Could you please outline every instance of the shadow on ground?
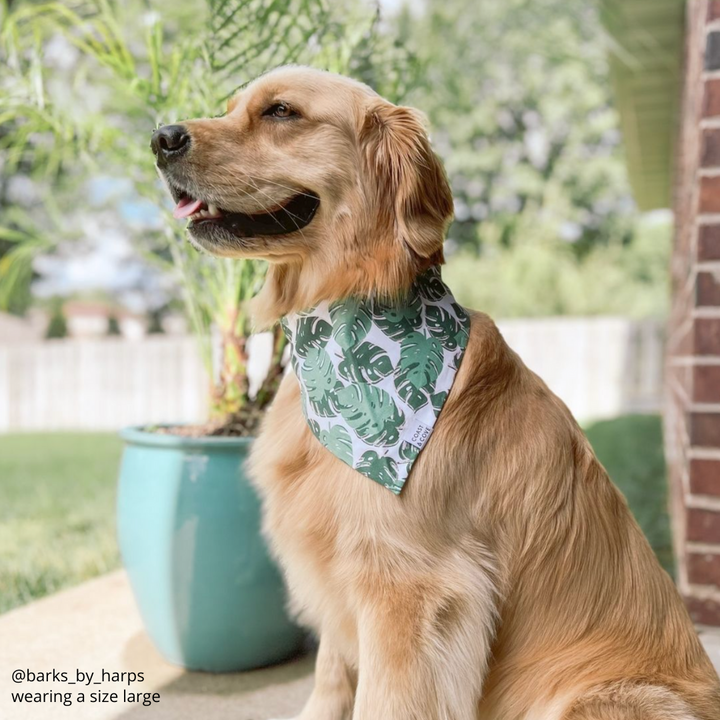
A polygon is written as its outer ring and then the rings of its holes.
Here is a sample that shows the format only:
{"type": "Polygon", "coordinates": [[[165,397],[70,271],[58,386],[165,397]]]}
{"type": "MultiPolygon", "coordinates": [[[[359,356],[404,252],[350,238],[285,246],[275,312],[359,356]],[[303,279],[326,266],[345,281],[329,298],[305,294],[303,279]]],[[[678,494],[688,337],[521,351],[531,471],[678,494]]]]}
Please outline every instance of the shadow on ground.
{"type": "MultiPolygon", "coordinates": [[[[120,716],[119,720],[212,720],[266,720],[279,717],[289,718],[298,714],[311,690],[315,655],[309,647],[307,652],[284,663],[244,673],[212,673],[178,670],[178,675],[153,691],[159,693],[161,701],[148,707],[141,704],[130,707],[120,716]]],[[[148,658],[157,656],[146,634],[138,631],[124,647],[123,659],[127,667],[143,667],[148,658]]]]}

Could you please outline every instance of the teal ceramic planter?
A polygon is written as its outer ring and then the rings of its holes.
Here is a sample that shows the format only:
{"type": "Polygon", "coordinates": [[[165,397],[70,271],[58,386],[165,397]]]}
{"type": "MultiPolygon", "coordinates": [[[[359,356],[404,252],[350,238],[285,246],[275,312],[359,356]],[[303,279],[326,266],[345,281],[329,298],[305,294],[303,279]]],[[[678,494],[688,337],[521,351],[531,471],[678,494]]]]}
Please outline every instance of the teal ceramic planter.
{"type": "Polygon", "coordinates": [[[301,630],[289,620],[285,611],[285,592],[280,573],[270,558],[260,531],[260,503],[245,474],[244,465],[252,440],[241,438],[191,438],[153,433],[131,428],[120,432],[125,444],[118,490],[118,533],[121,553],[146,630],[161,654],[171,662],[192,669],[220,672],[246,670],[280,661],[297,652],[305,638],[301,630]]]}

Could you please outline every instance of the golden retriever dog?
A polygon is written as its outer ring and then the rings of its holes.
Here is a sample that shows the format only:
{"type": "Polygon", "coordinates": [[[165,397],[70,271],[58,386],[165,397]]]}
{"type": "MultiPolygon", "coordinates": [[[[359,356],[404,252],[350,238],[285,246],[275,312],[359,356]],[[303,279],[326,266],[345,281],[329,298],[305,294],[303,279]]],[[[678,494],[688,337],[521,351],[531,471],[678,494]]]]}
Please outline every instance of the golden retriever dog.
{"type": "MultiPolygon", "coordinates": [[[[294,612],[320,636],[314,689],[299,720],[719,720],[720,684],[676,590],[568,409],[506,344],[490,318],[470,310],[469,343],[445,406],[400,495],[395,495],[342,462],[317,441],[303,415],[298,379],[288,372],[265,420],[251,457],[252,476],[263,498],[265,529],[287,579],[294,612]]],[[[176,217],[190,217],[189,232],[193,244],[219,257],[267,259],[270,267],[255,306],[258,327],[267,327],[286,314],[342,297],[392,296],[408,288],[419,273],[443,262],[443,240],[454,206],[443,166],[432,150],[419,112],[386,101],[362,83],[304,67],[285,67],[260,77],[232,98],[223,117],[191,120],[157,129],[152,141],[159,167],[177,204],[176,217]]]]}

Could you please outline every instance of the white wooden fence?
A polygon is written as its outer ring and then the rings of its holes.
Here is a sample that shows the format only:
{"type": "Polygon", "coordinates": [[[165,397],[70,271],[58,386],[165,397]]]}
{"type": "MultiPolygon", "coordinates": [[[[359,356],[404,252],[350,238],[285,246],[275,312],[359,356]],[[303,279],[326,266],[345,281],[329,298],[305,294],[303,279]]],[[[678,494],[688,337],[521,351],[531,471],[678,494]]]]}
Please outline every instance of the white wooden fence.
{"type": "MultiPolygon", "coordinates": [[[[205,417],[208,381],[193,338],[158,336],[135,342],[121,339],[59,340],[33,344],[0,346],[0,432],[67,429],[110,430],[133,424],[198,421],[205,417]]],[[[509,320],[498,323],[507,341],[565,402],[580,421],[612,417],[623,413],[654,411],[660,407],[662,383],[662,323],[650,320],[636,322],[624,318],[561,318],[509,320]]]]}
{"type": "Polygon", "coordinates": [[[559,318],[525,319],[501,321],[498,325],[507,342],[568,406],[579,421],[616,417],[624,413],[660,411],[662,398],[663,372],[663,323],[656,320],[633,321],[626,318],[603,317],[587,318],[559,318]]]}
{"type": "Polygon", "coordinates": [[[190,337],[160,337],[135,342],[122,339],[55,340],[27,345],[0,345],[0,431],[80,429],[115,429],[128,425],[170,421],[185,422],[203,418],[206,409],[207,379],[194,340],[190,337]]]}

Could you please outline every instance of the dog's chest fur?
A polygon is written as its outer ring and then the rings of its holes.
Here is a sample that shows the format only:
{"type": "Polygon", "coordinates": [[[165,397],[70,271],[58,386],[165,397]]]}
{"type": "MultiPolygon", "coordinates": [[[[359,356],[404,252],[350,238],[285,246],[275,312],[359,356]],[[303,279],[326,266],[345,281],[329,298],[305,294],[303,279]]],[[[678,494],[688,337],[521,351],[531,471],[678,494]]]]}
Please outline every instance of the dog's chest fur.
{"type": "Polygon", "coordinates": [[[302,619],[317,630],[328,631],[328,624],[350,657],[356,653],[357,606],[380,587],[425,573],[434,577],[451,556],[458,556],[460,565],[472,556],[480,568],[490,555],[474,511],[479,504],[478,489],[456,481],[465,474],[472,451],[467,433],[459,432],[455,425],[463,415],[457,396],[462,394],[474,363],[470,346],[444,413],[441,414],[432,438],[417,460],[405,489],[399,497],[354,471],[320,445],[311,432],[302,412],[299,386],[293,374],[286,376],[255,444],[251,461],[253,478],[264,499],[265,530],[288,579],[293,606],[302,619]]]}

